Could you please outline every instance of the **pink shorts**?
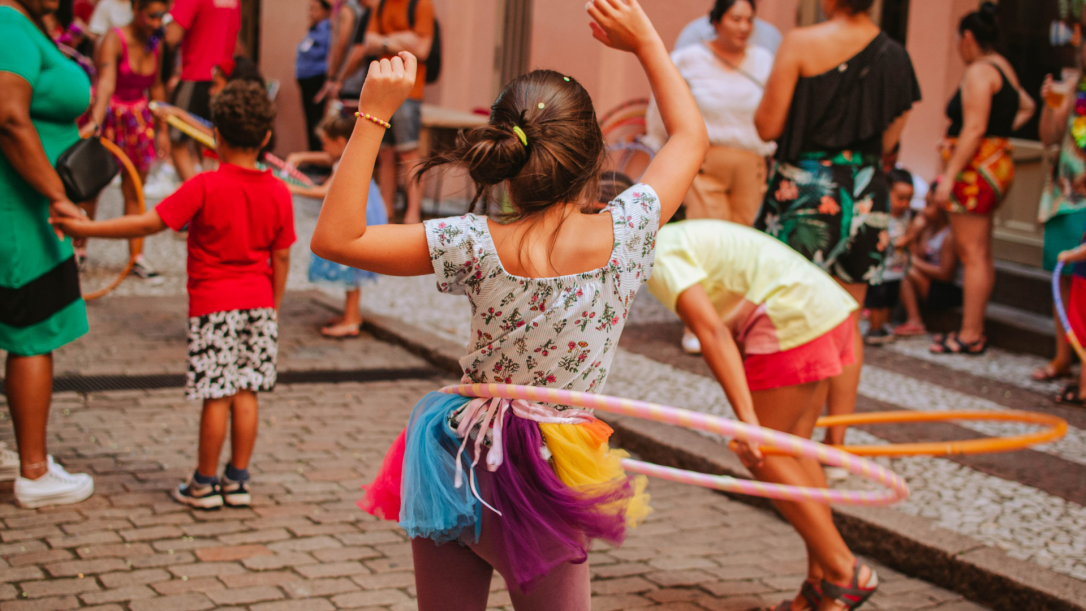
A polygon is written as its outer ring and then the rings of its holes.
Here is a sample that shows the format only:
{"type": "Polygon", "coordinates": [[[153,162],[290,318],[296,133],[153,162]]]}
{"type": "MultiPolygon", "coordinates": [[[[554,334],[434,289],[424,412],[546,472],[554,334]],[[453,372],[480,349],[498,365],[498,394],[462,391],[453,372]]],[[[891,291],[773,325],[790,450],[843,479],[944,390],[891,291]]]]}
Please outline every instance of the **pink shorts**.
{"type": "Polygon", "coordinates": [[[844,367],[854,362],[854,320],[850,317],[830,331],[809,342],[791,349],[775,353],[747,355],[743,362],[750,391],[767,390],[825,380],[841,374],[844,367]]]}

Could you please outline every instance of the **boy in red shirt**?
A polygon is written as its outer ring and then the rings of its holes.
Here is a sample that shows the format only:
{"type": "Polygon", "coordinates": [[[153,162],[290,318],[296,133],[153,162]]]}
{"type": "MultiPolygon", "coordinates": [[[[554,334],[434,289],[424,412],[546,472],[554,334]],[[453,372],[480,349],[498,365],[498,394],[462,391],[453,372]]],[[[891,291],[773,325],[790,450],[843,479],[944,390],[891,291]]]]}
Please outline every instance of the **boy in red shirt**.
{"type": "Polygon", "coordinates": [[[284,184],[267,171],[258,171],[256,163],[260,150],[269,141],[276,108],[258,84],[233,81],[212,101],[211,110],[220,165],[218,171],[199,174],[147,213],[98,222],[75,219],[58,220],[55,225],[72,237],[136,238],[188,225],[187,287],[190,300],[188,327],[188,364],[186,399],[203,399],[198,466],[191,478],[174,492],[176,500],[202,509],[250,505],[248,464],[255,443],[258,420],[257,392],[272,390],[276,381],[277,313],[284,293],[289,265],[289,249],[295,238],[291,195],[284,184]],[[216,472],[230,414],[232,413],[232,455],[220,484],[216,472]]]}

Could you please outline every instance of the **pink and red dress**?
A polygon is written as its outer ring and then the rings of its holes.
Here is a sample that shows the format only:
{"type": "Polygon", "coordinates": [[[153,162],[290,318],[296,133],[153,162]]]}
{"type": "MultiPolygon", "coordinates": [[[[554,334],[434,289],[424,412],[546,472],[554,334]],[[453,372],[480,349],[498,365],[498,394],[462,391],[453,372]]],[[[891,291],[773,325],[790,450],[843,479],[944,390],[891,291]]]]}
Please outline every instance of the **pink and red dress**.
{"type": "Polygon", "coordinates": [[[118,28],[114,30],[122,44],[122,53],[118,62],[115,91],[110,101],[103,125],[103,135],[122,149],[139,172],[146,172],[156,158],[155,143],[154,118],[149,108],[149,99],[148,92],[155,82],[159,57],[159,49],[156,43],[153,51],[156,59],[156,71],[148,75],[139,74],[132,70],[129,59],[128,42],[122,30],[118,28]]]}

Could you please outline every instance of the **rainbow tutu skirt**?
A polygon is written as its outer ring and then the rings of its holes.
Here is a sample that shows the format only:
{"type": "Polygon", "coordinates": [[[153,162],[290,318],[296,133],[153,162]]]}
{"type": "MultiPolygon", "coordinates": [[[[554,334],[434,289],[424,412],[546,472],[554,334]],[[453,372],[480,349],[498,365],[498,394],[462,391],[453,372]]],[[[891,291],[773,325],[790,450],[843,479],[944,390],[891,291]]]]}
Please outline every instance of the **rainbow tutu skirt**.
{"type": "Polygon", "coordinates": [[[587,560],[590,539],[602,539],[617,545],[623,541],[627,527],[636,526],[651,511],[645,489],[647,482],[643,476],[627,477],[620,463],[627,453],[609,448],[610,427],[598,419],[576,424],[538,422],[499,409],[490,455],[499,447],[500,465],[489,469],[482,460],[474,467],[468,452],[460,453],[467,440],[450,425],[450,416],[474,399],[432,391],[415,406],[407,426],[389,450],[374,481],[365,488],[365,496],[357,503],[363,510],[378,517],[399,522],[411,538],[428,538],[440,544],[456,541],[467,545],[479,541],[483,510],[501,513],[503,546],[507,549],[513,578],[524,592],[531,588],[533,582],[564,562],[580,563],[587,560]],[[474,493],[474,469],[492,470],[491,500],[488,505],[474,493]]]}

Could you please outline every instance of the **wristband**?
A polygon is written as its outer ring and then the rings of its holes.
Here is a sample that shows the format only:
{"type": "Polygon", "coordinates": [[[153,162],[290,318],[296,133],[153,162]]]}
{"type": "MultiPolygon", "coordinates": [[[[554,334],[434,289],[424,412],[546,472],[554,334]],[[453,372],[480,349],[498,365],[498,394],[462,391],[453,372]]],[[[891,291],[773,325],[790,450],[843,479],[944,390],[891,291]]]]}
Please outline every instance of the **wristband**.
{"type": "Polygon", "coordinates": [[[386,129],[391,129],[391,124],[387,121],[382,120],[367,113],[355,112],[355,117],[367,120],[372,122],[386,129]]]}

